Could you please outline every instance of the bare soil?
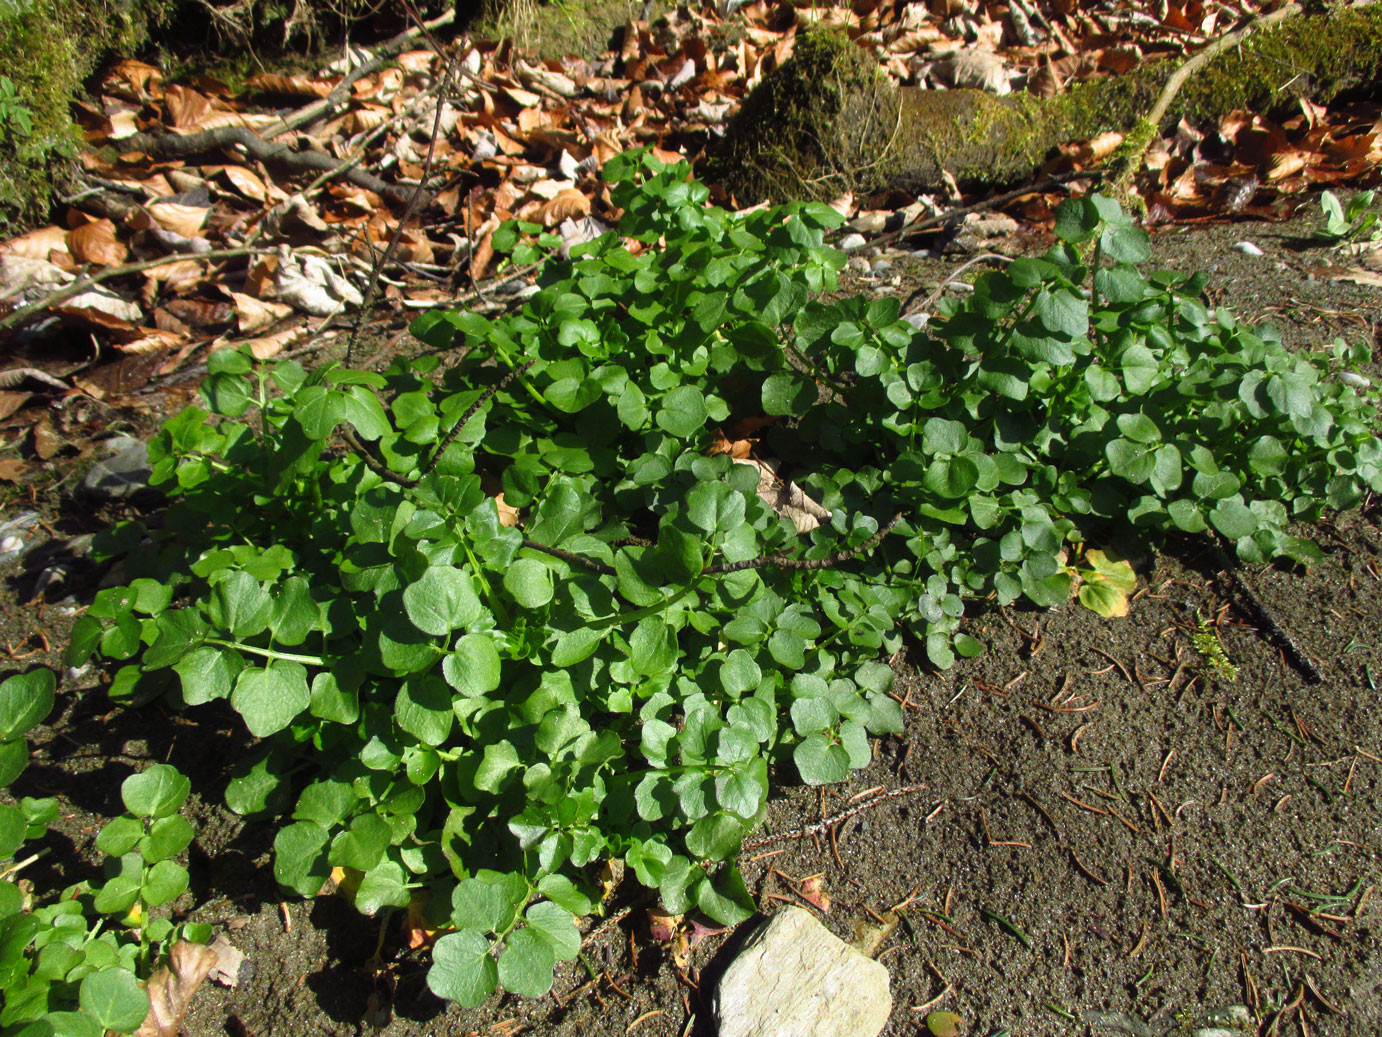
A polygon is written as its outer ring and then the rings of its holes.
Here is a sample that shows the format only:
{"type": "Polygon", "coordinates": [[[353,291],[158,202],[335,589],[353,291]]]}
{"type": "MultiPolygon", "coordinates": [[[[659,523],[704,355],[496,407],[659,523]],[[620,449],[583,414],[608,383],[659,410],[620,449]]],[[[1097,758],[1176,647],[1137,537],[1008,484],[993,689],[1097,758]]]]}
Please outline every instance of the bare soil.
{"type": "MultiPolygon", "coordinates": [[[[1072,603],[1054,610],[978,611],[968,628],[989,650],[943,674],[916,669],[909,655],[893,660],[908,719],[905,737],[880,741],[873,764],[846,785],[821,791],[784,785],[739,863],[763,910],[801,899],[802,881],[817,875],[832,902],[821,921],[848,940],[905,904],[877,955],[890,971],[894,1007],[886,1035],[923,1033],[927,1011],[957,1011],[969,1035],[1186,1034],[1226,1006],[1247,1005],[1258,1031],[1340,1036],[1382,1034],[1382,831],[1382,530],[1374,503],[1313,530],[1328,559],[1308,572],[1277,567],[1239,573],[1316,665],[1323,680],[1311,684],[1210,554],[1191,544],[1137,559],[1141,587],[1128,618],[1106,622],[1072,603]],[[1238,674],[1217,673],[1191,638],[1204,621],[1238,674]]],[[[713,1033],[710,990],[745,931],[703,937],[677,966],[673,947],[652,941],[635,882],[618,886],[607,905],[609,919],[586,936],[585,962],[563,966],[547,999],[497,998],[466,1012],[427,993],[425,954],[404,948],[396,925],[362,917],[337,896],[282,903],[268,864],[273,827],[242,821],[219,804],[229,770],[251,743],[229,710],[114,709],[90,678],[64,684],[55,721],[36,738],[35,763],[11,790],[16,796],[58,794],[67,806],[46,858],[27,873],[39,889],[56,889],[96,867],[91,845],[102,818],[119,811],[119,780],[152,760],[173,762],[193,778],[192,891],[175,906],[196,919],[215,922],[248,959],[238,988],[205,987],[186,1020],[189,1035],[557,1035],[658,1037],[713,1033]]],[[[1315,221],[1311,215],[1283,225],[1216,224],[1158,234],[1156,260],[1168,268],[1211,270],[1213,291],[1245,317],[1273,319],[1293,346],[1310,347],[1340,336],[1372,342],[1382,306],[1379,290],[1309,278],[1329,258],[1304,244],[1315,221]],[[1266,255],[1233,251],[1245,239],[1266,255]]],[[[72,610],[92,589],[77,586],[75,602],[30,606],[34,572],[12,563],[0,602],[0,637],[17,657],[43,633],[54,650],[6,666],[56,665],[72,610]]],[[[953,272],[962,257],[896,259],[886,278],[859,279],[850,288],[906,295],[953,272]]],[[[83,513],[66,478],[36,497],[51,522],[70,535],[112,517],[83,513]]],[[[1044,247],[1039,235],[994,245],[1027,252],[1044,247]]]]}

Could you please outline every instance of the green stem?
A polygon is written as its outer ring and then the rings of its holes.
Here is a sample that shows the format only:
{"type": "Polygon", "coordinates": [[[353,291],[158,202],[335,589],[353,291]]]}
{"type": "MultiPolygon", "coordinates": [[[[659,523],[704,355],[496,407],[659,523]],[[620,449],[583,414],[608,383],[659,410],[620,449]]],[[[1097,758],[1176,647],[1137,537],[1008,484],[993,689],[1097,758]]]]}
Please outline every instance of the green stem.
{"type": "Polygon", "coordinates": [[[250,646],[241,643],[212,638],[208,638],[205,643],[234,649],[249,654],[255,655],[274,660],[296,662],[304,664],[324,667],[330,665],[323,657],[289,653],[250,646]]]}

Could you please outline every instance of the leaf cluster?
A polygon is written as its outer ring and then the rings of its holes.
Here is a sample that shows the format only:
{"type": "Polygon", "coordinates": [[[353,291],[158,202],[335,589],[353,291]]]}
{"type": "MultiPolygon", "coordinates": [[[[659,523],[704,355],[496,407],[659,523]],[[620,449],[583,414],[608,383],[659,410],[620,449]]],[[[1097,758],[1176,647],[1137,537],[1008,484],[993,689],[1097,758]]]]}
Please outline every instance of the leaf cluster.
{"type": "Polygon", "coordinates": [[[1147,237],[1107,199],[1079,199],[1061,207],[1054,250],[981,279],[970,297],[919,330],[891,299],[822,301],[844,260],[823,239],[841,221],[829,207],[802,203],[736,215],[715,208],[688,170],[634,152],[606,166],[620,228],[547,263],[522,311],[492,320],[461,310],[426,313],[412,327],[422,343],[459,359],[398,358],[382,373],[214,353],[200,406],[172,418],[150,448],[155,480],[173,499],[158,530],[127,524],[102,544],[137,578],[101,592],[74,630],[71,663],[98,653],[115,666],[111,695],[133,703],[164,696],[188,708],[224,698],[262,742],[226,793],[237,812],[281,818],[273,869],[283,887],[312,896],[338,867],[356,878],[355,904],[366,913],[415,906],[440,930],[429,983],[438,994],[472,1005],[496,988],[542,994],[555,964],[578,952],[575,919],[600,910],[596,864],[615,857],[674,914],[694,908],[725,924],[744,918],[753,905],[730,861],[764,813],[772,779],[835,783],[871,760],[870,737],[902,730],[890,669],[876,660],[917,636],[936,667],[982,649],[960,626],[968,600],[1059,604],[1081,578],[1091,601],[1116,609],[1131,572],[1091,550],[1084,569],[1066,564],[1072,550],[1121,528],[1144,540],[1214,530],[1248,560],[1317,557],[1288,527],[1382,487],[1382,457],[1368,400],[1330,376],[1334,366],[1363,363],[1365,349],[1304,356],[1199,300],[1201,280],[1141,272],[1147,237]],[[758,470],[707,450],[718,425],[769,417],[762,443],[832,514],[807,538],[758,495],[758,470]],[[525,513],[523,530],[502,523],[495,494],[525,513]]]}
{"type": "MultiPolygon", "coordinates": [[[[158,764],[125,780],[120,793],[128,812],[109,821],[96,836],[96,848],[107,857],[105,882],[96,886],[83,883],[69,887],[51,902],[38,903],[33,890],[16,876],[34,857],[16,860],[24,843],[41,838],[59,811],[56,800],[23,798],[18,804],[0,803],[0,987],[5,995],[0,1012],[0,1032],[28,1037],[98,1037],[105,1033],[132,1033],[144,1022],[151,1002],[141,983],[177,939],[205,942],[211,934],[207,925],[175,924],[160,909],[186,891],[189,874],[177,860],[193,839],[193,828],[178,812],[190,790],[190,781],[170,765],[158,764]]],[[[55,678],[51,670],[41,669],[0,682],[0,785],[9,785],[28,763],[26,733],[46,717],[54,705],[55,678]]]]}

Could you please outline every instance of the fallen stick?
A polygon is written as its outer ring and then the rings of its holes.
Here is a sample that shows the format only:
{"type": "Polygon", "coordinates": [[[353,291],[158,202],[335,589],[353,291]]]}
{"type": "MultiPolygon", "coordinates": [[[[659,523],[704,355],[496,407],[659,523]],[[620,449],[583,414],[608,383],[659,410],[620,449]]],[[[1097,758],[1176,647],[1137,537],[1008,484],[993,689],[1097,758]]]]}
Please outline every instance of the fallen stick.
{"type": "Polygon", "coordinates": [[[1304,12],[1301,4],[1290,3],[1255,19],[1247,25],[1215,39],[1184,62],[1167,80],[1148,114],[1129,134],[1110,164],[1109,174],[1118,195],[1127,195],[1133,178],[1141,166],[1143,154],[1159,132],[1161,124],[1175,98],[1193,74],[1224,51],[1240,44],[1250,35],[1304,12]]]}
{"type": "Polygon", "coordinates": [[[740,852],[746,852],[780,841],[805,839],[820,835],[837,825],[873,808],[881,803],[904,796],[913,794],[926,788],[925,784],[912,784],[887,792],[838,813],[815,824],[792,831],[763,837],[743,844],[740,852]]]}

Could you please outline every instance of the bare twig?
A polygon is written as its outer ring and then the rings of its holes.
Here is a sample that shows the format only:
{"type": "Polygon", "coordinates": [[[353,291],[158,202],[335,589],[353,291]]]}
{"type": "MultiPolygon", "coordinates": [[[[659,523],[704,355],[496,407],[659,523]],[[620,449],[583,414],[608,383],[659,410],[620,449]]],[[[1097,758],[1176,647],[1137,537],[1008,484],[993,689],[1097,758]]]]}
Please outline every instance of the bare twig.
{"type": "Polygon", "coordinates": [[[822,820],[814,824],[793,831],[769,835],[746,843],[741,847],[741,852],[751,851],[780,841],[805,839],[817,836],[838,825],[887,801],[916,793],[926,788],[925,784],[911,784],[879,795],[822,820]]]}

